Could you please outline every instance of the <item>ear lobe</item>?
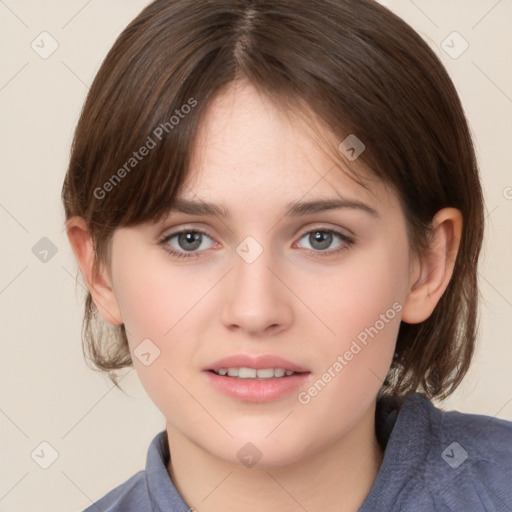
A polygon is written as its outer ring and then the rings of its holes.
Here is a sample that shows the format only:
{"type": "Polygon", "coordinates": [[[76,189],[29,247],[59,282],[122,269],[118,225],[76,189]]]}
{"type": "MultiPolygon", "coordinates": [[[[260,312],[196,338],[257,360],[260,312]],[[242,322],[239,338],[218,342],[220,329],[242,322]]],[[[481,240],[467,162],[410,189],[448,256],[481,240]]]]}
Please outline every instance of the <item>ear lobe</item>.
{"type": "Polygon", "coordinates": [[[414,269],[410,274],[410,291],[405,299],[402,314],[402,320],[407,323],[419,323],[429,318],[447,287],[451,279],[460,243],[463,221],[461,212],[454,208],[444,208],[435,215],[432,222],[431,245],[419,258],[414,265],[414,269]]]}
{"type": "Polygon", "coordinates": [[[104,320],[113,325],[118,325],[122,324],[122,316],[107,271],[102,264],[100,270],[95,270],[94,265],[95,253],[94,244],[91,235],[83,218],[75,216],[67,220],[66,225],[66,232],[74,254],[94,303],[104,320]]]}

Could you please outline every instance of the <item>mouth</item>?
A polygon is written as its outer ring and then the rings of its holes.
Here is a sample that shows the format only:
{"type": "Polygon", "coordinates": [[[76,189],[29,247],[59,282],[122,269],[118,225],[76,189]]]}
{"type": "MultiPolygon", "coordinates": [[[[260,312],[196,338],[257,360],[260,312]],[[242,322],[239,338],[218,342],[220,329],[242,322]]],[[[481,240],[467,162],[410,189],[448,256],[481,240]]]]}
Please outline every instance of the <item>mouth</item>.
{"type": "Polygon", "coordinates": [[[313,374],[308,370],[288,360],[278,356],[268,354],[260,355],[239,354],[224,358],[202,369],[208,378],[209,384],[222,393],[239,401],[252,402],[269,402],[287,398],[299,388],[311,380],[313,374]]]}
{"type": "Polygon", "coordinates": [[[219,360],[203,369],[215,373],[216,375],[242,379],[262,379],[285,378],[300,373],[309,373],[306,369],[286,359],[276,355],[268,354],[260,354],[256,355],[244,354],[235,354],[219,360]]]}
{"type": "Polygon", "coordinates": [[[217,370],[207,370],[219,376],[225,376],[238,379],[252,379],[263,380],[278,379],[288,377],[302,373],[307,373],[305,372],[296,372],[292,370],[286,370],[283,368],[263,368],[259,369],[246,367],[231,367],[227,368],[220,368],[217,370]]]}

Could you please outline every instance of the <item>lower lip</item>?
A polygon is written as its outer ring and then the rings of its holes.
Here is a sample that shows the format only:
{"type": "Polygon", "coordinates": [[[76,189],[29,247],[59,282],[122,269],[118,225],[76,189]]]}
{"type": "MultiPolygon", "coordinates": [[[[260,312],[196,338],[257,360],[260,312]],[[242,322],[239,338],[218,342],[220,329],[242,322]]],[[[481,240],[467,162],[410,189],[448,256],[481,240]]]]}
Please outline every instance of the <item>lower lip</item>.
{"type": "Polygon", "coordinates": [[[212,385],[217,389],[227,395],[243,401],[262,403],[277,400],[288,395],[302,386],[311,374],[306,372],[289,376],[270,379],[242,379],[218,375],[210,371],[206,371],[207,377],[212,385]]]}

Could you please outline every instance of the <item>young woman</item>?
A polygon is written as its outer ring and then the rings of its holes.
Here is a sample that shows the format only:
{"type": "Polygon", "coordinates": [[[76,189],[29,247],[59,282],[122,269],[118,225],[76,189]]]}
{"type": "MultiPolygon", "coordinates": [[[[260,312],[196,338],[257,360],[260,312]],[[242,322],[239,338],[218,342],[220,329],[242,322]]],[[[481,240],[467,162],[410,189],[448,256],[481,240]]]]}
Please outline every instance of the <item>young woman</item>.
{"type": "Polygon", "coordinates": [[[67,234],[89,291],[85,305],[84,344],[93,363],[116,379],[115,370],[133,364],[150,398],[166,417],[166,428],[150,444],[146,468],[86,509],[117,511],[337,511],[444,510],[477,511],[506,510],[512,506],[512,423],[485,416],[441,411],[430,402],[452,394],[467,372],[475,345],[478,301],[477,267],[483,234],[483,200],[472,141],[457,93],[444,68],[425,42],[402,20],[372,0],[216,0],[155,0],[124,30],[107,56],[93,84],[79,120],[63,191],[67,234]]]}

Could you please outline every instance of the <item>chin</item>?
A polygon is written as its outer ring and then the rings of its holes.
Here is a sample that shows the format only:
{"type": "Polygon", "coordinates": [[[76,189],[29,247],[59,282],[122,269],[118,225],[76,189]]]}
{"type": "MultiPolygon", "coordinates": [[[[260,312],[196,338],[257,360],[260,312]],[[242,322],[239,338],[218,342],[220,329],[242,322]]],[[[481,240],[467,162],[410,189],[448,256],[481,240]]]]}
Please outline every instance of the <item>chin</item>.
{"type": "Polygon", "coordinates": [[[309,444],[297,436],[283,430],[280,434],[276,432],[269,435],[270,429],[260,430],[253,429],[237,435],[233,432],[234,438],[227,442],[220,443],[208,447],[211,454],[231,464],[235,464],[241,467],[260,469],[267,469],[281,467],[298,462],[304,455],[304,446],[309,444]]]}

